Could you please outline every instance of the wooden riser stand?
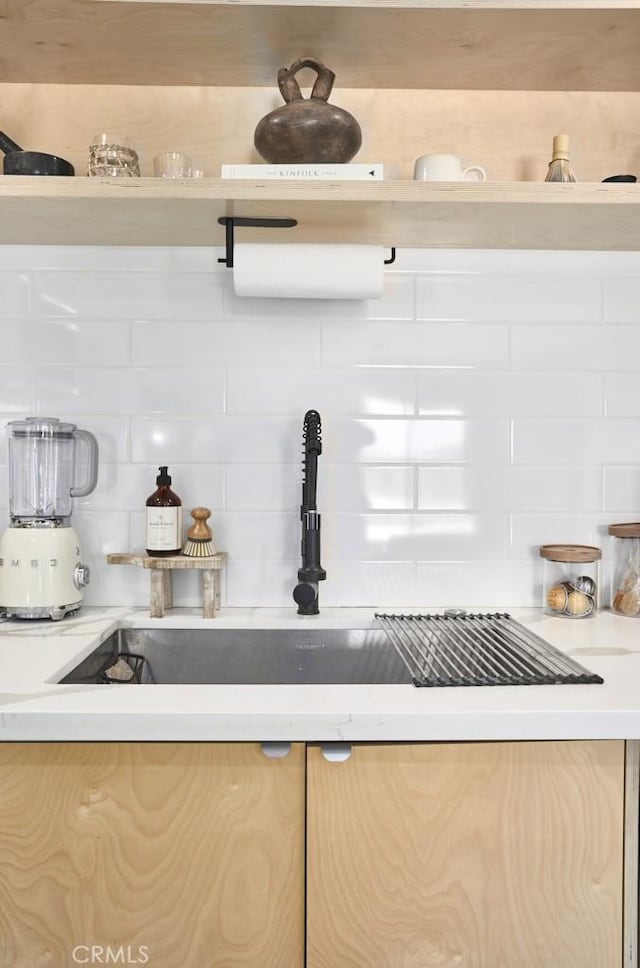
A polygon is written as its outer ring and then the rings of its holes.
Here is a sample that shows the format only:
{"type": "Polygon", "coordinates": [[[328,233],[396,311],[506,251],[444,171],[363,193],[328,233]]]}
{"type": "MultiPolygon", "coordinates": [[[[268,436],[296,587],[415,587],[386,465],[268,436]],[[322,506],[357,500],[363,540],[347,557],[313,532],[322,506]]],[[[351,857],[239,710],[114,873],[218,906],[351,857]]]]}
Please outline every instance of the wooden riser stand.
{"type": "Polygon", "coordinates": [[[220,572],[227,558],[227,552],[219,552],[212,556],[199,558],[180,555],[161,558],[149,556],[143,553],[115,553],[107,555],[107,563],[112,564],[134,565],[150,570],[150,618],[161,618],[173,605],[172,574],[174,570],[195,569],[201,572],[202,582],[203,618],[215,618],[217,611],[220,607],[220,572]]]}

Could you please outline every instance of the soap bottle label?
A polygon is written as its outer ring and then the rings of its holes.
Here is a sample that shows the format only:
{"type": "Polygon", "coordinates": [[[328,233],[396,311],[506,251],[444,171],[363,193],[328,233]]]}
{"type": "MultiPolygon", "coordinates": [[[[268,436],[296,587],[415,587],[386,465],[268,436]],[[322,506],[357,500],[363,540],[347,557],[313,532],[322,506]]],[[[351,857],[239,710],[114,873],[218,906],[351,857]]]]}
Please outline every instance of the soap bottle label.
{"type": "Polygon", "coordinates": [[[146,512],[147,521],[146,530],[147,535],[146,546],[149,551],[174,551],[181,547],[182,521],[182,507],[147,507],[146,512]]]}

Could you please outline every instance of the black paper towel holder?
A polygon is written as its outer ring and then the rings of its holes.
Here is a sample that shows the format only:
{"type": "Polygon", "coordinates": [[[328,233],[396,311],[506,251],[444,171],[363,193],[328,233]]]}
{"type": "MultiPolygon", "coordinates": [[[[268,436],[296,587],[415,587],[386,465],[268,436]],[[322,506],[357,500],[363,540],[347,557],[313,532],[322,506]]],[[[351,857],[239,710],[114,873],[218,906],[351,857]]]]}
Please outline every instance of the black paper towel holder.
{"type": "MultiPolygon", "coordinates": [[[[234,268],[234,230],[236,226],[243,227],[285,228],[294,227],[298,224],[297,220],[292,218],[265,218],[226,216],[219,217],[217,222],[225,227],[225,256],[219,257],[217,261],[224,264],[229,268],[234,268]]],[[[386,265],[394,264],[396,256],[396,247],[391,247],[391,257],[382,261],[386,265]]]]}

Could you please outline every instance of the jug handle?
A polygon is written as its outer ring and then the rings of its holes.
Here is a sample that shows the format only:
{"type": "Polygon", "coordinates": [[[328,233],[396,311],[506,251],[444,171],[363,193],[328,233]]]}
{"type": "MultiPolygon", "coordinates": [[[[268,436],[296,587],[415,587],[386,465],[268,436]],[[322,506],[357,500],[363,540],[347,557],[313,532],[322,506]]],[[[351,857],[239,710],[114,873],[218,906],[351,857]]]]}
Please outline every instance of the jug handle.
{"type": "Polygon", "coordinates": [[[335,73],[319,62],[312,58],[300,58],[293,63],[290,68],[281,68],[278,72],[278,85],[285,102],[289,103],[292,101],[302,99],[302,94],[295,75],[299,70],[309,67],[318,74],[311,93],[311,98],[327,101],[330,95],[335,79],[335,73]]]}
{"type": "Polygon", "coordinates": [[[96,438],[91,432],[80,429],[75,429],[74,436],[76,440],[84,440],[88,447],[89,461],[86,480],[82,485],[73,486],[70,490],[70,497],[82,497],[88,495],[94,490],[97,483],[98,473],[98,443],[96,438]]]}

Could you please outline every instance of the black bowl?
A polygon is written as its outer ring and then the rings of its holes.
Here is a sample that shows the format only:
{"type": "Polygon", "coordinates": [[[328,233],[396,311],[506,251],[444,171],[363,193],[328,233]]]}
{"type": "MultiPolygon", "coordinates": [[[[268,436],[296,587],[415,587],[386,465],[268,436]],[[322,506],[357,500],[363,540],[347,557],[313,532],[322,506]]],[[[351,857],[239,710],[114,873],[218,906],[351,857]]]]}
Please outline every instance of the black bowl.
{"type": "Polygon", "coordinates": [[[3,171],[5,175],[42,175],[73,176],[75,172],[72,164],[64,159],[47,153],[31,151],[15,151],[4,155],[3,171]]]}

